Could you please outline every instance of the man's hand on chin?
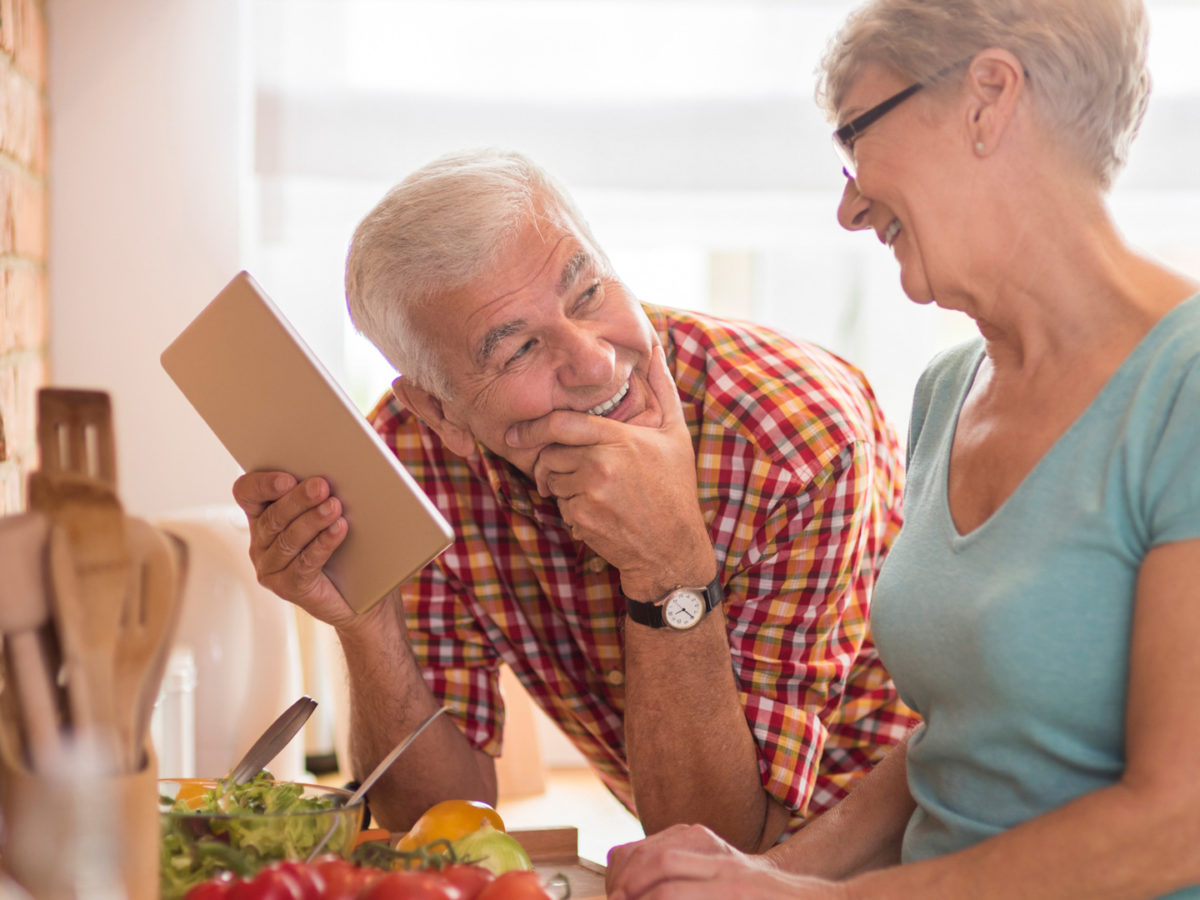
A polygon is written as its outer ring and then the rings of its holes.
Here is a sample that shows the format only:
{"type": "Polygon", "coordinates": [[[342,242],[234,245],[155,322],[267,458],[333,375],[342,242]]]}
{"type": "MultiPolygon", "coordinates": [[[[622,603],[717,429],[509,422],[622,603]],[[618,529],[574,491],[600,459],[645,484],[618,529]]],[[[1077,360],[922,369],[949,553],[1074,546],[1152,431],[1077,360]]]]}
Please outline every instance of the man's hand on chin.
{"type": "Polygon", "coordinates": [[[660,346],[653,351],[648,374],[649,387],[663,417],[658,427],[632,425],[579,412],[560,410],[510,429],[508,443],[516,448],[543,445],[532,472],[540,493],[558,500],[559,509],[572,534],[621,571],[626,590],[641,588],[650,593],[695,579],[697,571],[707,570],[711,579],[713,552],[697,496],[694,450],[676,388],[660,346]]]}

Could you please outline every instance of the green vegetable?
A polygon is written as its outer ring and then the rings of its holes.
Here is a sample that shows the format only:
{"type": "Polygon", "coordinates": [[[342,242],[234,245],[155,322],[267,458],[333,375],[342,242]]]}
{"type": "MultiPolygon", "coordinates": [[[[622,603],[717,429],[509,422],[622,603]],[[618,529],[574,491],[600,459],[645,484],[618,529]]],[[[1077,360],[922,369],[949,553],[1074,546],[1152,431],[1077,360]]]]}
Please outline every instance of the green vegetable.
{"type": "Polygon", "coordinates": [[[352,848],[360,821],[359,810],[346,810],[336,805],[336,795],[304,796],[306,786],[290,782],[277,782],[265,771],[249,782],[236,785],[222,778],[197,801],[162,797],[160,856],[160,890],[163,900],[178,900],[193,886],[224,872],[248,877],[275,860],[304,858],[334,824],[327,848],[334,852],[352,848]]]}
{"type": "Polygon", "coordinates": [[[498,875],[510,870],[533,870],[533,864],[528,854],[517,839],[485,822],[481,827],[452,842],[453,849],[459,860],[486,868],[498,875]]]}

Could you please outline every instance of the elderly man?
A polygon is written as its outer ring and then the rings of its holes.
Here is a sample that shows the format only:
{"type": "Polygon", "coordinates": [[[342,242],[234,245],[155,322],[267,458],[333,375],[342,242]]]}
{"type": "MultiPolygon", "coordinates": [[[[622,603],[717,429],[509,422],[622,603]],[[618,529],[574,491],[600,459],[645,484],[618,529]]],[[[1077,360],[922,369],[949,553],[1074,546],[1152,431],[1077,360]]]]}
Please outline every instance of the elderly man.
{"type": "Polygon", "coordinates": [[[371,796],[376,819],[394,829],[404,828],[433,803],[452,796],[496,801],[495,767],[504,725],[497,669],[506,663],[649,833],[679,822],[703,822],[739,848],[761,850],[837,800],[915,724],[878,660],[867,626],[868,601],[878,568],[898,524],[902,477],[896,443],[862,374],[833,355],[760,327],[641,304],[618,279],[572,202],[541,169],[519,154],[488,151],[442,157],[397,185],[359,225],[348,253],[346,288],[352,320],[401,373],[369,418],[456,531],[452,547],[382,603],[356,617],[321,570],[349,527],[325,479],[249,472],[233,488],[251,523],[251,553],[262,583],[337,629],[350,671],[353,771],[363,774],[440,704],[451,707],[390,771],[371,796]]]}

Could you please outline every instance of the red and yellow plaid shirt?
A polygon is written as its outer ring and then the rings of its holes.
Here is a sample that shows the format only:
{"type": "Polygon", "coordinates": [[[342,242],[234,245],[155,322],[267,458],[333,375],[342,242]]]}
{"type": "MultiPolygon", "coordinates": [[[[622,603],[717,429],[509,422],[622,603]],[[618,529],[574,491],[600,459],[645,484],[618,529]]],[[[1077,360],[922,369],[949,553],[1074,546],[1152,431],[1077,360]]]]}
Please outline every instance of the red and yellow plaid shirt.
{"type": "MultiPolygon", "coordinates": [[[[761,327],[648,306],[646,310],[663,342],[696,447],[698,494],[720,566],[733,668],[758,748],[764,788],[795,813],[790,830],[836,802],[916,721],[899,701],[868,634],[868,602],[879,565],[900,523],[902,472],[898,445],[861,373],[833,355],[761,327]]],[[[624,737],[623,602],[618,571],[570,536],[553,500],[539,496],[531,480],[482,446],[468,460],[457,456],[388,394],[369,415],[377,430],[452,525],[456,537],[452,546],[401,589],[412,643],[430,688],[449,705],[471,743],[493,755],[500,753],[504,717],[497,667],[507,663],[541,707],[583,753],[615,796],[633,809],[624,737]]]]}

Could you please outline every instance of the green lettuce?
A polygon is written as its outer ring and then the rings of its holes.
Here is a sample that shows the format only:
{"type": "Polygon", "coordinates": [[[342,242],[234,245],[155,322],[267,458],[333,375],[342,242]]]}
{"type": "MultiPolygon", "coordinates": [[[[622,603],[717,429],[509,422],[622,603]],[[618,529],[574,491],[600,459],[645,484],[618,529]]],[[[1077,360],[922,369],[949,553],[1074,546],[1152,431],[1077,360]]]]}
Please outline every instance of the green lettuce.
{"type": "Polygon", "coordinates": [[[223,778],[197,802],[161,797],[160,886],[162,900],[179,900],[193,886],[224,873],[247,877],[277,859],[304,859],[333,826],[325,851],[342,852],[352,849],[359,823],[359,810],[347,810],[338,805],[336,795],[304,796],[305,786],[291,782],[276,782],[268,772],[262,772],[249,782],[237,785],[223,778]]]}

